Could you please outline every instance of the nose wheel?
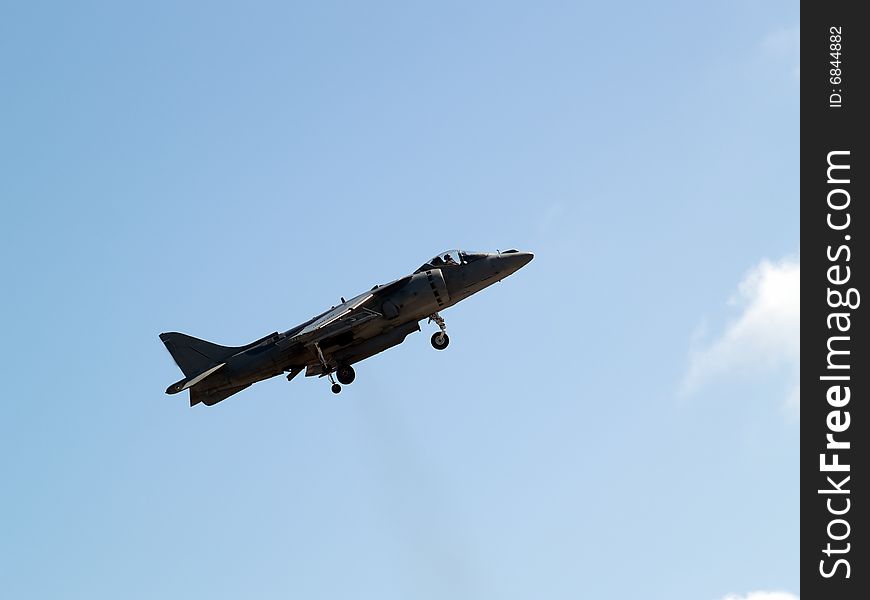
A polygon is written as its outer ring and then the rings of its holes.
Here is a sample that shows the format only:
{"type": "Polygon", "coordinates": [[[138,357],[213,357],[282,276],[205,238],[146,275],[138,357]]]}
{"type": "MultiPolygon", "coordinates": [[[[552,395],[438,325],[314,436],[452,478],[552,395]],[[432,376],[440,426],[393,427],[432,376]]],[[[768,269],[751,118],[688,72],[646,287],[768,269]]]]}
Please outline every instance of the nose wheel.
{"type": "Polygon", "coordinates": [[[429,322],[434,322],[440,327],[440,332],[433,334],[430,340],[433,347],[437,350],[443,350],[449,345],[449,338],[447,334],[446,324],[443,318],[436,312],[429,316],[429,322]]]}

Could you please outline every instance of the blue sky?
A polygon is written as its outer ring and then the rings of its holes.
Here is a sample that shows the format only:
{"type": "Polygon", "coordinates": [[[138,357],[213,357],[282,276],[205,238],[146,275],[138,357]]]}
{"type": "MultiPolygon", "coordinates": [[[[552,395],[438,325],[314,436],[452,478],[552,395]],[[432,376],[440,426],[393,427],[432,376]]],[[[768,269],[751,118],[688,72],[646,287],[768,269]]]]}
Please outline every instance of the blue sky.
{"type": "Polygon", "coordinates": [[[128,598],[653,598],[718,600],[762,590],[798,595],[798,417],[795,390],[799,262],[798,2],[520,3],[76,3],[33,3],[0,8],[0,173],[4,390],[0,423],[0,588],[7,597],[128,598]],[[397,348],[357,365],[357,381],[335,397],[322,379],[270,380],[208,410],[162,392],[181,376],[156,334],[176,330],[231,346],[291,327],[346,297],[409,272],[440,249],[528,248],[537,258],[518,274],[445,313],[452,343],[442,354],[428,346],[429,326],[397,348]]]}

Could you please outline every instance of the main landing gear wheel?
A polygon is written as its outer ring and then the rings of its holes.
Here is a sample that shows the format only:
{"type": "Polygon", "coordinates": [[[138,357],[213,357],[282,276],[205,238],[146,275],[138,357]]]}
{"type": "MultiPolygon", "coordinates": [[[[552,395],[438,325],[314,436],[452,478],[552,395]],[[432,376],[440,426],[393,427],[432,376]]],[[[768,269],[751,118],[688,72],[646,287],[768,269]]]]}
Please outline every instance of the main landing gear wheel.
{"type": "Polygon", "coordinates": [[[341,389],[341,387],[338,383],[334,383],[331,387],[331,391],[335,394],[336,394],[340,393],[341,389]]]}
{"type": "Polygon", "coordinates": [[[336,372],[336,377],[341,384],[348,385],[354,381],[355,377],[355,372],[351,365],[340,365],[336,372]]]}
{"type": "Polygon", "coordinates": [[[449,341],[449,336],[445,333],[438,332],[433,334],[431,338],[431,343],[433,347],[437,350],[442,350],[448,347],[449,341]]]}

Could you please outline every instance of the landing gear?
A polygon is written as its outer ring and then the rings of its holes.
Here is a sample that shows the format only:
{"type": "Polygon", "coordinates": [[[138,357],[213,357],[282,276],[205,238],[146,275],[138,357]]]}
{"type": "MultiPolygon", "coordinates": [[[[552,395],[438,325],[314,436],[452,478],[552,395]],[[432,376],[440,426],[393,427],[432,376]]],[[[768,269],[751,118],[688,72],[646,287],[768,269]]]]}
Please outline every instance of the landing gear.
{"type": "Polygon", "coordinates": [[[449,338],[447,334],[438,332],[432,335],[431,339],[431,343],[433,347],[437,350],[443,350],[448,346],[449,342],[449,338]]]}
{"type": "Polygon", "coordinates": [[[432,335],[431,340],[432,346],[437,350],[443,350],[449,345],[449,338],[447,334],[446,324],[443,318],[436,312],[429,316],[429,322],[435,321],[441,331],[432,335]]]}
{"type": "Polygon", "coordinates": [[[331,371],[329,365],[324,356],[318,342],[314,342],[314,346],[320,360],[323,371],[327,376],[332,384],[331,390],[335,395],[341,392],[341,386],[337,383],[336,383],[331,371]]]}
{"type": "Polygon", "coordinates": [[[348,385],[354,381],[355,377],[355,372],[351,365],[340,365],[336,372],[336,376],[338,380],[341,384],[348,385]]]}

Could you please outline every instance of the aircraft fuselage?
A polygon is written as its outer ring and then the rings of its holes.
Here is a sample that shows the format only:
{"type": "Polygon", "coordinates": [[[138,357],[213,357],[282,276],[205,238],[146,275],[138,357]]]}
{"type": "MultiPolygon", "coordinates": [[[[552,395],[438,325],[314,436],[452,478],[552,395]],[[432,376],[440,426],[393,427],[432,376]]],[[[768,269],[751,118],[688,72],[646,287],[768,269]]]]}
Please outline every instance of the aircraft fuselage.
{"type": "MultiPolygon", "coordinates": [[[[306,376],[328,376],[332,381],[334,372],[342,383],[351,383],[355,376],[351,365],[401,343],[409,334],[420,330],[419,320],[430,317],[439,324],[440,332],[432,335],[432,346],[442,350],[449,341],[440,311],[450,307],[515,272],[534,258],[531,253],[511,250],[497,253],[469,253],[454,251],[440,254],[409,275],[384,285],[377,286],[282,333],[276,332],[243,347],[224,347],[178,333],[161,333],[161,338],[186,377],[166,390],[170,395],[190,388],[191,406],[200,402],[212,405],[256,382],[286,373],[290,380],[304,370],[306,376]]],[[[333,391],[338,393],[341,386],[333,382],[333,391]]]]}

